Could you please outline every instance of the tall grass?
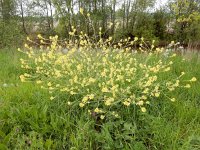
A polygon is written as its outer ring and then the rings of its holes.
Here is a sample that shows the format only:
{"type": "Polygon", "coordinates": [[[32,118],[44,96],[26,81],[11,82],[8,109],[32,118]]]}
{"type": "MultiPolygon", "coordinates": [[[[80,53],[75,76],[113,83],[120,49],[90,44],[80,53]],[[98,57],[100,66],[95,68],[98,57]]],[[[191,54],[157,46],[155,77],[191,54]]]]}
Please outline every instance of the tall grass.
{"type": "MultiPolygon", "coordinates": [[[[133,109],[124,109],[122,119],[112,119],[105,122],[101,120],[96,120],[95,116],[88,116],[88,113],[80,109],[73,110],[66,102],[67,97],[61,95],[60,100],[54,101],[49,100],[49,94],[46,90],[41,90],[39,86],[31,82],[23,83],[20,82],[19,76],[25,72],[21,69],[19,59],[24,56],[14,50],[0,50],[0,64],[1,68],[0,75],[0,149],[69,149],[73,150],[92,149],[124,149],[143,150],[147,149],[151,150],[155,149],[162,150],[176,149],[184,150],[189,149],[196,150],[200,149],[200,103],[199,99],[200,95],[200,84],[199,80],[189,89],[180,89],[169,95],[176,98],[174,104],[164,97],[160,97],[152,103],[148,109],[148,113],[143,114],[133,109]]],[[[183,78],[187,79],[193,76],[200,80],[200,62],[195,55],[190,60],[183,61],[181,56],[177,56],[174,61],[174,66],[170,74],[162,74],[161,79],[172,78],[184,70],[188,74],[183,78]]]]}

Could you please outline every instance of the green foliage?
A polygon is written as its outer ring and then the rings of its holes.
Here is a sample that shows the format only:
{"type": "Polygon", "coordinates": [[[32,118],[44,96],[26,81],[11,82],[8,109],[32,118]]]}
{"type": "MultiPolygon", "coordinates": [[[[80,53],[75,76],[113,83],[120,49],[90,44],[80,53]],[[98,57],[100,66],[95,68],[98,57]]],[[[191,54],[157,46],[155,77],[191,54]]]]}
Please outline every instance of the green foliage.
{"type": "Polygon", "coordinates": [[[5,22],[9,22],[11,18],[12,18],[15,13],[16,9],[16,1],[14,0],[2,0],[4,1],[0,1],[0,9],[2,17],[4,21],[5,22]]]}
{"type": "MultiPolygon", "coordinates": [[[[174,92],[171,96],[175,97],[177,101],[172,103],[162,97],[154,103],[148,108],[149,112],[146,114],[142,114],[133,109],[126,109],[122,110],[124,118],[119,119],[113,119],[106,122],[96,120],[95,117],[89,115],[81,110],[74,107],[70,107],[64,102],[65,96],[55,101],[49,101],[49,94],[41,90],[38,86],[31,83],[21,83],[19,80],[19,75],[24,72],[20,68],[19,58],[24,57],[23,55],[18,53],[14,50],[1,50],[0,55],[0,65],[4,66],[0,74],[0,149],[69,149],[73,150],[90,149],[125,149],[142,150],[161,149],[165,150],[174,149],[181,149],[179,150],[191,149],[198,150],[200,146],[199,144],[200,130],[200,114],[199,109],[200,105],[199,100],[200,95],[199,91],[200,85],[199,81],[189,90],[181,90],[174,92]]],[[[186,61],[182,61],[182,57],[176,57],[174,63],[175,67],[170,74],[161,76],[163,79],[168,78],[173,78],[184,70],[189,73],[185,78],[186,79],[191,76],[195,76],[200,79],[200,64],[199,57],[186,55],[186,61]]]]}
{"type": "Polygon", "coordinates": [[[185,1],[180,0],[176,0],[172,3],[171,4],[172,10],[172,14],[174,14],[174,19],[176,20],[175,29],[177,38],[180,42],[184,42],[187,43],[192,41],[190,40],[198,40],[200,36],[199,31],[200,14],[199,9],[199,2],[197,1],[183,0],[185,1]]]}
{"type": "Polygon", "coordinates": [[[141,13],[139,16],[140,18],[136,24],[133,31],[134,34],[140,37],[144,37],[151,40],[155,39],[154,30],[158,30],[154,28],[154,20],[152,15],[151,14],[141,13]]]}
{"type": "Polygon", "coordinates": [[[154,14],[153,12],[153,17],[154,21],[153,24],[154,28],[153,26],[154,30],[154,34],[157,38],[158,36],[160,40],[166,40],[166,34],[167,36],[166,31],[166,24],[168,23],[169,15],[166,15],[168,14],[164,11],[166,10],[161,10],[163,9],[159,10],[157,10],[154,14]]]}
{"type": "Polygon", "coordinates": [[[55,31],[59,36],[63,37],[67,37],[68,33],[68,29],[65,21],[65,18],[60,18],[59,20],[59,24],[58,25],[55,29],[55,31]]]}
{"type": "Polygon", "coordinates": [[[18,22],[13,20],[8,23],[7,23],[0,21],[0,47],[18,47],[22,45],[23,43],[24,36],[23,32],[22,32],[18,22]]]}

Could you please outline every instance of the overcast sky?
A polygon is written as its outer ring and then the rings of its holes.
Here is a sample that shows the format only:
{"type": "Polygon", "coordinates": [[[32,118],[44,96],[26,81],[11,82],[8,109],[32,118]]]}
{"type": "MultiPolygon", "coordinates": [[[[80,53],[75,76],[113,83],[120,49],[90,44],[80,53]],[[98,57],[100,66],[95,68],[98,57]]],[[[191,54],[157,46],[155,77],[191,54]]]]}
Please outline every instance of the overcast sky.
{"type": "MultiPolygon", "coordinates": [[[[159,8],[167,3],[169,0],[156,0],[155,9],[159,8]]],[[[122,0],[116,0],[119,2],[117,8],[117,9],[121,8],[121,4],[122,5],[124,1],[122,0]]],[[[45,11],[47,10],[38,9],[40,8],[35,8],[35,13],[37,9],[37,11],[45,11]]],[[[75,12],[78,12],[79,11],[77,7],[75,7],[75,12]]],[[[53,7],[53,14],[55,14],[55,10],[53,7]]]]}
{"type": "Polygon", "coordinates": [[[169,0],[157,0],[156,5],[157,8],[161,6],[166,4],[169,0]]]}
{"type": "MultiPolygon", "coordinates": [[[[155,8],[159,8],[167,3],[169,0],[156,0],[155,8]]],[[[125,2],[122,0],[117,0],[118,3],[117,8],[117,9],[121,8],[121,5],[125,2]]]]}

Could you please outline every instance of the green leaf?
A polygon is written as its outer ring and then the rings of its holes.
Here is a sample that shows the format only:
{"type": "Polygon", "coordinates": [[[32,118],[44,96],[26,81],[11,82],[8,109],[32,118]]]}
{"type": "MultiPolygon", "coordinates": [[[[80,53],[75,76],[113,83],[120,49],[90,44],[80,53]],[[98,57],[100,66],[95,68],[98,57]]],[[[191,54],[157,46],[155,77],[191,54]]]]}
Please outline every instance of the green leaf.
{"type": "Polygon", "coordinates": [[[53,144],[53,141],[51,139],[47,139],[45,143],[45,147],[48,149],[50,149],[52,144],[53,144]]]}
{"type": "Polygon", "coordinates": [[[0,138],[4,138],[6,136],[4,132],[0,131],[0,138]]]}
{"type": "Polygon", "coordinates": [[[7,150],[8,149],[6,145],[0,143],[0,150],[7,150]]]}

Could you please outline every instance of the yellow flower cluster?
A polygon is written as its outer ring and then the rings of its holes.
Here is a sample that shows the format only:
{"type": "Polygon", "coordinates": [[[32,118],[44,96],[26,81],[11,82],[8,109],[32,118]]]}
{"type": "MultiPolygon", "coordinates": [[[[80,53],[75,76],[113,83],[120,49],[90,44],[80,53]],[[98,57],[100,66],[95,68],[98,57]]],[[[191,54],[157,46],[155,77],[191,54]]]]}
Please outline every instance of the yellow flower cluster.
{"type": "MultiPolygon", "coordinates": [[[[124,107],[124,108],[136,105],[140,108],[142,112],[147,112],[146,106],[152,102],[150,101],[160,97],[166,91],[172,91],[181,86],[180,85],[180,78],[185,74],[183,73],[176,79],[168,81],[169,80],[160,80],[160,75],[165,74],[170,71],[173,66],[171,59],[176,56],[173,55],[164,61],[160,58],[159,60],[152,58],[152,54],[159,55],[162,53],[163,49],[152,46],[151,52],[143,54],[131,51],[133,44],[140,39],[136,38],[132,41],[128,38],[120,41],[116,44],[112,44],[112,36],[105,40],[101,38],[95,42],[82,32],[79,36],[79,41],[74,36],[76,31],[73,26],[71,34],[72,38],[65,42],[64,47],[59,44],[58,36],[50,37],[50,46],[46,47],[42,47],[39,51],[32,48],[25,44],[26,51],[18,50],[27,54],[28,58],[27,60],[21,59],[22,68],[26,68],[28,73],[30,69],[32,73],[19,76],[23,82],[26,81],[35,80],[37,84],[41,85],[41,88],[47,89],[51,95],[49,99],[54,100],[61,92],[71,97],[76,96],[76,95],[81,98],[74,102],[70,99],[67,103],[71,105],[78,105],[82,108],[90,109],[94,112],[100,114],[102,120],[107,113],[109,113],[116,117],[119,117],[116,108],[124,107]],[[63,53],[64,49],[68,52],[63,53]]],[[[144,44],[144,40],[142,37],[140,50],[145,52],[144,44]]],[[[48,41],[40,35],[37,37],[45,42],[48,41]]],[[[187,82],[194,82],[197,80],[195,77],[187,82]]],[[[189,88],[191,84],[187,84],[181,87],[189,88]]],[[[175,101],[174,97],[169,100],[175,101]]],[[[79,13],[83,13],[82,8],[79,13]]]]}

